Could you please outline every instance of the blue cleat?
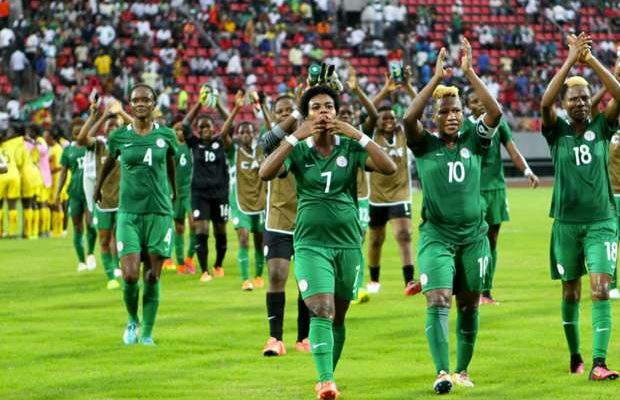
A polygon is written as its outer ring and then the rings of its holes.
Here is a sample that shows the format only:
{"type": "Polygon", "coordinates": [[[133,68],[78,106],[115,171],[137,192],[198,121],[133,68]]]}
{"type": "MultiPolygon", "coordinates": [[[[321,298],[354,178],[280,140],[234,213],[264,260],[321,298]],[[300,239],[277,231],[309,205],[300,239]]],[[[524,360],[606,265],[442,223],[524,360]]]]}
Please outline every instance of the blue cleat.
{"type": "Polygon", "coordinates": [[[132,345],[138,343],[138,323],[130,321],[128,323],[123,335],[123,341],[125,345],[132,345]]]}
{"type": "Polygon", "coordinates": [[[147,346],[155,346],[155,343],[152,337],[143,337],[141,338],[140,339],[140,344],[147,346]]]}

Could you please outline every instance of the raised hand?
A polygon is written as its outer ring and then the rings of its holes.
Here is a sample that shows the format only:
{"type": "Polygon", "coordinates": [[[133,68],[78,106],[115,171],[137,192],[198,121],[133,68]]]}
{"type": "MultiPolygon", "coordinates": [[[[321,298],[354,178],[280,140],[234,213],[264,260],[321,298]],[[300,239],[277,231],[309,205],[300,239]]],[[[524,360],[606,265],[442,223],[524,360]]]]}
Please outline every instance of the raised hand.
{"type": "Polygon", "coordinates": [[[386,80],[384,85],[383,90],[388,92],[390,93],[395,91],[400,88],[400,84],[398,83],[394,80],[389,72],[385,72],[384,75],[386,80]]]}
{"type": "Polygon", "coordinates": [[[106,111],[107,114],[112,115],[118,114],[122,111],[122,107],[121,103],[117,100],[113,99],[108,102],[105,112],[106,111]]]}
{"type": "Polygon", "coordinates": [[[403,76],[404,84],[409,85],[413,84],[412,83],[411,80],[413,75],[412,72],[411,66],[408,65],[404,67],[403,72],[403,76]]]}
{"type": "Polygon", "coordinates": [[[348,65],[348,78],[346,82],[350,90],[355,91],[358,87],[358,82],[355,69],[352,65],[348,65]]]}
{"type": "Polygon", "coordinates": [[[244,103],[245,92],[242,90],[238,90],[234,98],[234,107],[239,109],[243,107],[244,103]]]}
{"type": "Polygon", "coordinates": [[[567,60],[573,64],[580,62],[585,62],[592,57],[590,51],[592,40],[590,36],[582,32],[577,36],[573,35],[569,35],[567,39],[569,46],[569,52],[567,60]]]}
{"type": "Polygon", "coordinates": [[[461,42],[462,50],[463,54],[461,60],[461,68],[465,73],[473,68],[472,55],[472,50],[471,45],[467,39],[463,37],[461,42]]]}
{"type": "Polygon", "coordinates": [[[446,74],[447,72],[445,66],[446,53],[446,49],[442,47],[437,57],[435,68],[434,75],[440,78],[443,78],[446,74]]]}
{"type": "Polygon", "coordinates": [[[321,132],[325,130],[326,125],[325,121],[319,119],[315,120],[306,119],[297,129],[294,133],[295,137],[299,140],[303,140],[311,136],[316,132],[321,132]]]}

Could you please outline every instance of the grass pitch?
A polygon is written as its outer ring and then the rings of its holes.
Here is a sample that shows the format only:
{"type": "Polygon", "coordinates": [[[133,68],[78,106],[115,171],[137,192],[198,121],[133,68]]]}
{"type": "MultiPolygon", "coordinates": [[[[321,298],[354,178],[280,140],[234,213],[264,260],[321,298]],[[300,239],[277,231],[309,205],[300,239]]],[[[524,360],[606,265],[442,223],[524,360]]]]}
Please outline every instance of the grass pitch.
{"type": "MultiPolygon", "coordinates": [[[[78,275],[71,239],[0,240],[0,399],[313,399],[316,374],[310,355],[295,352],[293,346],[296,336],[296,294],[292,271],[289,280],[284,332],[289,354],[278,358],[265,358],[260,354],[268,333],[264,289],[241,293],[236,258],[236,240],[231,228],[225,268],[227,277],[200,285],[197,276],[180,276],[167,272],[163,273],[160,311],[154,333],[157,347],[123,346],[121,336],[127,319],[120,291],[106,291],[102,268],[78,275]]],[[[456,388],[448,397],[468,399],[610,399],[619,394],[619,382],[590,383],[585,376],[571,376],[567,373],[569,357],[562,330],[560,315],[560,284],[549,279],[548,245],[551,220],[547,217],[551,193],[551,189],[509,189],[512,220],[501,227],[494,295],[502,305],[482,307],[480,331],[470,373],[477,386],[472,389],[456,388]]],[[[335,375],[344,399],[428,399],[438,397],[431,391],[434,370],[424,334],[425,306],[423,296],[403,297],[400,263],[393,238],[389,234],[382,264],[382,289],[368,304],[352,306],[347,321],[347,341],[335,375]]],[[[591,354],[591,304],[586,290],[582,304],[582,354],[587,361],[591,354]]],[[[617,335],[613,335],[608,358],[609,367],[620,368],[620,348],[617,335]]],[[[414,244],[417,239],[421,193],[414,196],[414,244]]],[[[452,367],[455,362],[454,309],[450,320],[452,367]]],[[[620,323],[620,303],[614,303],[615,334],[620,323]]]]}

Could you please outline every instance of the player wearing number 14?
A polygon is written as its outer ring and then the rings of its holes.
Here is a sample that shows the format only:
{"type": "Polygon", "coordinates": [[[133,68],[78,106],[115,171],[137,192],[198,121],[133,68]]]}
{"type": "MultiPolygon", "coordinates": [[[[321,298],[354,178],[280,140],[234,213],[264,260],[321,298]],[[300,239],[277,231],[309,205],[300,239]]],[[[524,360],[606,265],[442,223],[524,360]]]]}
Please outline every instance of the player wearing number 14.
{"type": "Polygon", "coordinates": [[[583,33],[577,37],[573,35],[569,36],[569,49],[568,58],[553,78],[545,92],[541,103],[542,123],[542,133],[548,143],[554,164],[555,180],[550,215],[554,219],[550,246],[552,279],[562,279],[563,298],[562,303],[562,314],[563,326],[570,353],[570,372],[580,374],[584,372],[584,364],[580,354],[579,325],[579,306],[582,275],[589,274],[592,301],[593,365],[589,376],[591,380],[617,379],[620,374],[607,368],[605,361],[611,330],[611,306],[609,298],[609,289],[616,263],[618,234],[616,220],[617,212],[608,175],[608,155],[609,141],[617,127],[617,120],[620,113],[620,84],[614,77],[590,52],[591,39],[583,33]],[[594,71],[613,98],[604,112],[591,119],[590,114],[592,101],[589,84],[584,78],[576,76],[567,79],[570,69],[577,63],[586,64],[594,71]],[[560,92],[567,119],[558,116],[554,107],[555,100],[560,92]]]}

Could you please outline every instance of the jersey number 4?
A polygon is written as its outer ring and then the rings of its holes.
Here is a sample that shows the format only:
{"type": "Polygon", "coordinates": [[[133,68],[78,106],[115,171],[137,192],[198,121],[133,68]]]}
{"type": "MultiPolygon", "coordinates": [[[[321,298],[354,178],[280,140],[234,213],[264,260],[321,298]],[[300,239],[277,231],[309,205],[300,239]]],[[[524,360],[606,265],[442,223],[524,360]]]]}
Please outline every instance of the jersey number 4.
{"type": "Polygon", "coordinates": [[[460,160],[455,162],[448,162],[449,174],[449,183],[456,182],[461,183],[465,178],[465,169],[463,164],[460,160]]]}

